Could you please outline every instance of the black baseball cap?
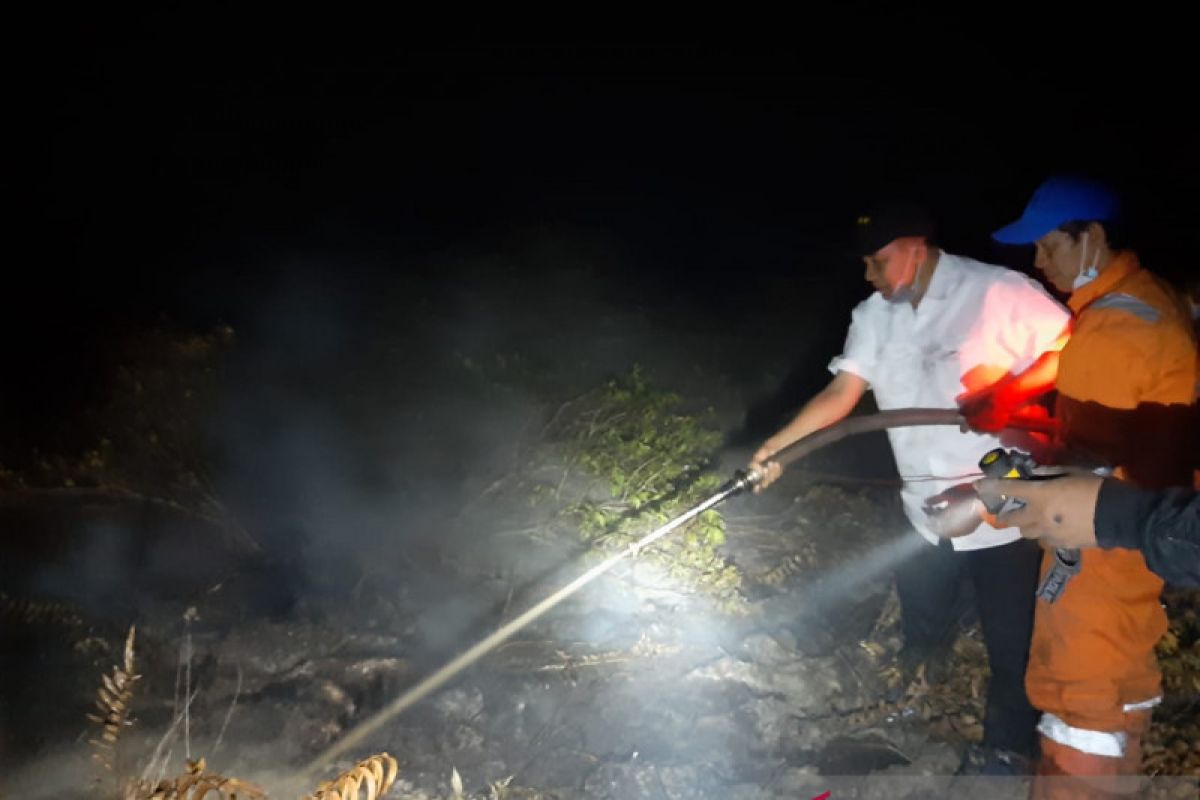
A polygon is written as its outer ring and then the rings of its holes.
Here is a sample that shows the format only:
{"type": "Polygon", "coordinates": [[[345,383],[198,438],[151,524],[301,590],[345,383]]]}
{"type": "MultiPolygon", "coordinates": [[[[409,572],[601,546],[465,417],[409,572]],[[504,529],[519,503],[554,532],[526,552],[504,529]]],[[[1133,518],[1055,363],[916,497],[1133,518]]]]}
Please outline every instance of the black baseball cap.
{"type": "Polygon", "coordinates": [[[935,229],[931,216],[925,208],[915,204],[899,202],[877,206],[869,212],[859,216],[856,222],[855,251],[854,255],[862,257],[873,254],[899,238],[920,236],[930,240],[933,236],[935,229]]]}

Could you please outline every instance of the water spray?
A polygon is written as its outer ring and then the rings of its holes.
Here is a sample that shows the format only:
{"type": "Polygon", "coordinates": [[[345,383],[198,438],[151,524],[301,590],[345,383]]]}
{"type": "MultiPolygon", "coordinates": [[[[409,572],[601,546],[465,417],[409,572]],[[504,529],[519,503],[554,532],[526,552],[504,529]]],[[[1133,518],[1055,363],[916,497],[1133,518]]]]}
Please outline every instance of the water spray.
{"type": "MultiPolygon", "coordinates": [[[[635,557],[640,551],[709,510],[757,485],[764,477],[757,470],[738,471],[710,497],[599,563],[482,639],[396,698],[353,729],[309,764],[304,771],[306,775],[314,775],[353,748],[392,719],[431,694],[564,600],[626,559],[635,557]]],[[[963,427],[967,423],[957,410],[950,409],[907,408],[849,418],[804,437],[775,453],[769,461],[785,467],[826,446],[852,435],[897,427],[928,426],[946,426],[963,427]]],[[[1053,423],[1044,420],[1014,421],[1012,426],[1030,431],[1051,432],[1053,423]]]]}

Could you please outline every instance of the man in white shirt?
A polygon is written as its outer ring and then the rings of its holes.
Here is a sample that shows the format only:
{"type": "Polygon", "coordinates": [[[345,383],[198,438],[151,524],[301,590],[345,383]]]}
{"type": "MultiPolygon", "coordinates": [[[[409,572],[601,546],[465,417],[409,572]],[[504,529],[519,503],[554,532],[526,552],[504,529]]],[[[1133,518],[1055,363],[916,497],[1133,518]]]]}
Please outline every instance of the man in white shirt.
{"type": "MultiPolygon", "coordinates": [[[[932,242],[932,223],[921,209],[899,204],[858,220],[859,248],[866,265],[865,279],[877,290],[855,308],[843,353],[831,361],[832,382],[808,402],[788,425],[765,441],[752,458],[752,466],[766,472],[760,490],[778,478],[781,469],[770,456],[795,440],[847,417],[869,388],[881,410],[910,407],[954,408],[962,396],[989,395],[984,390],[1000,383],[1027,399],[1033,388],[1052,388],[1057,354],[1071,317],[1040,285],[1020,273],[942,252],[932,242]]],[[[968,754],[963,771],[996,774],[1027,773],[1037,715],[1026,696],[1023,684],[1031,634],[1040,551],[1013,529],[997,529],[984,522],[971,533],[947,542],[930,530],[924,507],[926,499],[978,473],[979,458],[1000,444],[996,436],[943,427],[912,427],[888,430],[898,470],[905,482],[900,494],[908,521],[928,545],[896,571],[905,642],[900,661],[909,677],[924,662],[928,679],[943,677],[957,622],[958,595],[964,571],[971,579],[991,670],[983,744],[968,754]]]]}

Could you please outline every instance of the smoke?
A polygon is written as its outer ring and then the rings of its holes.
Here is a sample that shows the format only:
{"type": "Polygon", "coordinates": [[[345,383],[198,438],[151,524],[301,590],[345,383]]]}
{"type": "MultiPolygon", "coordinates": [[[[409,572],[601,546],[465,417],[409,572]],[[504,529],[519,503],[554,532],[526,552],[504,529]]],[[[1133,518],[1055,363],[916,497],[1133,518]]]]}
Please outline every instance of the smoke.
{"type": "MultiPolygon", "coordinates": [[[[333,255],[263,270],[224,312],[238,338],[221,374],[222,399],[210,431],[218,457],[214,479],[230,512],[263,547],[264,555],[235,597],[201,595],[201,603],[240,603],[243,620],[252,625],[266,613],[299,624],[324,619],[349,631],[371,628],[403,642],[396,652],[421,672],[431,669],[587,568],[576,542],[534,541],[518,531],[538,524],[537,512],[506,497],[503,482],[527,467],[548,416],[564,401],[640,364],[656,383],[694,398],[730,391],[722,376],[753,374],[733,335],[679,323],[691,315],[678,297],[669,298],[670,314],[660,315],[631,272],[594,241],[539,236],[515,248],[484,255],[449,255],[405,263],[333,255]]],[[[643,632],[711,644],[725,637],[667,575],[641,563],[618,572],[544,618],[536,634],[587,647],[631,647],[643,632]]],[[[120,596],[120,574],[135,546],[110,529],[62,570],[46,574],[47,586],[67,587],[76,573],[88,575],[78,586],[80,602],[104,593],[120,596]]],[[[153,571],[176,571],[196,562],[194,553],[168,534],[138,557],[153,571]]],[[[598,686],[592,696],[603,705],[607,691],[629,715],[654,701],[655,688],[598,686]]],[[[723,422],[735,425],[742,408],[726,393],[723,422]]],[[[498,698],[513,687],[477,674],[471,679],[496,688],[498,698]]],[[[231,722],[229,740],[238,739],[241,711],[231,722]]],[[[226,774],[255,775],[221,763],[226,774]]]]}
{"type": "MultiPolygon", "coordinates": [[[[37,572],[34,590],[43,596],[58,597],[77,604],[85,604],[93,608],[109,609],[129,588],[129,563],[138,563],[136,537],[125,527],[109,523],[90,524],[79,540],[79,546],[68,553],[65,559],[37,572]]],[[[130,609],[128,605],[123,604],[127,613],[130,609]]]]}
{"type": "Polygon", "coordinates": [[[669,389],[715,387],[692,366],[712,354],[688,351],[695,341],[663,335],[671,325],[651,312],[651,303],[616,252],[584,230],[539,234],[491,253],[447,254],[402,263],[334,257],[277,267],[231,313],[238,340],[223,375],[224,399],[213,432],[220,456],[219,490],[237,517],[268,553],[268,577],[286,597],[273,608],[327,596],[329,603],[378,595],[417,618],[415,632],[422,647],[438,653],[556,581],[574,576],[575,545],[549,546],[509,533],[538,524],[537,510],[516,506],[504,483],[528,467],[548,418],[561,403],[639,365],[669,389]]]}
{"type": "Polygon", "coordinates": [[[929,545],[916,531],[909,530],[870,550],[866,554],[845,562],[832,570],[825,573],[801,596],[800,603],[811,607],[816,613],[835,607],[861,592],[863,588],[889,577],[894,569],[929,545]]]}

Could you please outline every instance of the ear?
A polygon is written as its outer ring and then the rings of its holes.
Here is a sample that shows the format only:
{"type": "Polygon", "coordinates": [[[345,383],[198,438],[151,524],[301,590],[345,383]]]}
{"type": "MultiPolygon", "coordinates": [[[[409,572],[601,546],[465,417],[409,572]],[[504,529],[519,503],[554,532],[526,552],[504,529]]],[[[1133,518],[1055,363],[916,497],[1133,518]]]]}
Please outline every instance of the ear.
{"type": "Polygon", "coordinates": [[[1089,222],[1087,230],[1090,240],[1108,249],[1108,243],[1106,231],[1101,223],[1096,221],[1089,222]]]}

